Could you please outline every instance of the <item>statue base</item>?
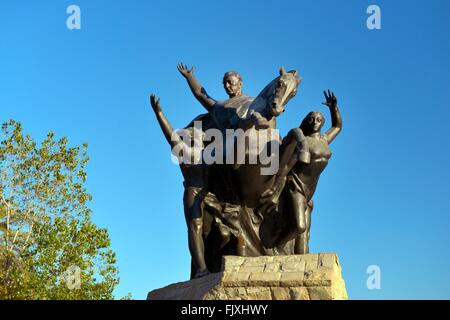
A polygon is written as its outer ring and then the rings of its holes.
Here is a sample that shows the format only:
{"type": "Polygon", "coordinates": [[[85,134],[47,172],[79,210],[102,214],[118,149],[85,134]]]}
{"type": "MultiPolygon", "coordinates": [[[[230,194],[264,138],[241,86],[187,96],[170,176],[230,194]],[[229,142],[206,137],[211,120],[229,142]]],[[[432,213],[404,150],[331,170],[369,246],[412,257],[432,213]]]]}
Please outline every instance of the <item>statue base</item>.
{"type": "Polygon", "coordinates": [[[149,292],[147,299],[152,300],[347,300],[347,294],[338,258],[335,253],[278,256],[242,257],[236,256],[227,256],[223,257],[222,271],[198,279],[177,283],[149,292]]]}

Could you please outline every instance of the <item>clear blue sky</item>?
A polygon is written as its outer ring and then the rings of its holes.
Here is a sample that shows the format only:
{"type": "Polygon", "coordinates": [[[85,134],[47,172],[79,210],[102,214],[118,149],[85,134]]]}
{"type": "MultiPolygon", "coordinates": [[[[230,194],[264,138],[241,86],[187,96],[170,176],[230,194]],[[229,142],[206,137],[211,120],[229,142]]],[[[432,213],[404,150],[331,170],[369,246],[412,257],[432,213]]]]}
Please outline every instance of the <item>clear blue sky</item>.
{"type": "Polygon", "coordinates": [[[333,156],[321,179],[316,195],[312,223],[311,252],[338,252],[350,299],[450,298],[450,186],[450,145],[447,137],[450,114],[450,36],[450,1],[420,1],[283,1],[61,1],[5,1],[0,7],[0,121],[12,118],[22,122],[25,130],[40,141],[49,130],[68,137],[72,144],[89,143],[88,189],[93,196],[94,222],[109,229],[113,248],[117,253],[121,281],[115,292],[118,298],[130,291],[136,299],[144,299],[149,290],[188,279],[190,263],[182,204],[182,177],[178,167],[171,162],[169,149],[149,107],[149,93],[159,94],[165,112],[175,127],[182,127],[202,111],[175,67],[179,61],[196,66],[196,75],[212,96],[219,100],[227,97],[220,83],[224,72],[233,68],[243,75],[245,93],[256,95],[277,73],[280,66],[299,70],[303,80],[298,94],[290,103],[277,124],[282,134],[295,127],[311,109],[324,111],[322,89],[329,88],[335,91],[342,111],[344,130],[332,145],[333,156]],[[368,30],[366,26],[366,8],[371,4],[380,5],[382,14],[382,30],[368,30]],[[81,30],[67,30],[66,9],[72,3],[81,7],[81,30]],[[375,264],[381,267],[381,290],[368,290],[366,268],[375,264]]]}

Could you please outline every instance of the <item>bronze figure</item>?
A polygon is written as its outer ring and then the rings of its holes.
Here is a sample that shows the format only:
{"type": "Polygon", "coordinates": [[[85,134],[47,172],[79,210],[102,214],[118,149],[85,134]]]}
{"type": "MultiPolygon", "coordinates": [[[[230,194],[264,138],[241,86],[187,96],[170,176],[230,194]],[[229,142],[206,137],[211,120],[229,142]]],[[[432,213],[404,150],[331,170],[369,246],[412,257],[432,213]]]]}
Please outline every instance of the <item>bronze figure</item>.
{"type": "Polygon", "coordinates": [[[191,140],[185,142],[179,133],[175,132],[161,110],[159,100],[152,94],[151,104],[162,130],[172,149],[181,147],[184,159],[191,159],[186,163],[180,160],[180,167],[185,181],[184,208],[188,231],[189,247],[192,258],[191,278],[200,277],[220,270],[222,255],[234,255],[249,256],[308,253],[311,213],[313,206],[312,200],[320,175],[325,168],[331,155],[329,145],[342,129],[342,123],[335,95],[329,91],[324,93],[326,100],[323,104],[329,107],[333,126],[322,136],[321,131],[325,119],[321,112],[310,112],[298,128],[293,128],[282,140],[276,131],[276,119],[284,110],[290,99],[296,95],[301,79],[296,71],[287,71],[282,67],[278,76],[273,80],[254,99],[242,93],[243,80],[239,73],[232,71],[225,73],[222,84],[229,98],[221,102],[209,96],[194,75],[194,70],[181,63],[176,68],[186,80],[194,96],[208,112],[198,116],[181,131],[191,140]],[[210,163],[202,161],[216,142],[204,137],[210,128],[224,135],[233,129],[231,138],[226,135],[222,145],[213,151],[217,161],[210,163]],[[261,157],[266,154],[273,156],[276,152],[277,170],[271,171],[261,157]],[[196,121],[201,121],[201,130],[195,126],[196,121]],[[242,150],[239,140],[244,143],[242,150]],[[258,160],[251,161],[253,155],[258,160]]]}
{"type": "Polygon", "coordinates": [[[291,148],[290,152],[281,153],[285,156],[281,160],[279,173],[277,177],[276,189],[268,190],[263,198],[270,198],[270,204],[278,203],[278,197],[283,193],[282,205],[279,209],[282,213],[285,227],[276,242],[278,247],[295,238],[294,254],[304,254],[309,253],[309,245],[311,218],[313,203],[312,199],[318,183],[320,175],[326,167],[331,156],[330,144],[342,129],[342,122],[335,95],[329,90],[323,92],[326,100],[323,104],[329,107],[333,126],[322,136],[321,132],[325,119],[321,112],[310,112],[303,120],[298,128],[291,130],[283,142],[284,149],[291,148]]]}
{"type": "MultiPolygon", "coordinates": [[[[181,146],[183,151],[191,160],[190,165],[180,160],[180,167],[184,180],[183,184],[185,189],[183,199],[185,217],[188,228],[188,243],[193,262],[193,274],[190,278],[195,278],[210,274],[205,262],[203,235],[203,213],[202,202],[206,194],[206,175],[204,163],[196,163],[195,154],[196,148],[202,148],[202,146],[188,145],[184,142],[178,133],[174,130],[162,111],[160,104],[160,100],[155,95],[151,95],[150,100],[152,108],[167,141],[173,149],[177,146],[181,146]]],[[[194,136],[196,128],[190,127],[185,129],[185,133],[192,137],[194,136]]]]}

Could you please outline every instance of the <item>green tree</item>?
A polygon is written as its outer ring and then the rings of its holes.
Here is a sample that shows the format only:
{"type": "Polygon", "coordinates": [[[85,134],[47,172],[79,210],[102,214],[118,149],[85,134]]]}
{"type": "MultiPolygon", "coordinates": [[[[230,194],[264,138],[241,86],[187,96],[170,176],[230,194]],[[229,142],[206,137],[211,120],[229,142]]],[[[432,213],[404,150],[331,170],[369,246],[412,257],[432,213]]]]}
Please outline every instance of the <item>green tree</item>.
{"type": "Polygon", "coordinates": [[[113,290],[118,282],[115,254],[110,248],[110,240],[106,229],[98,228],[91,220],[91,211],[87,206],[92,198],[83,186],[87,177],[85,167],[88,161],[87,145],[69,147],[67,138],[55,139],[54,133],[49,133],[44,141],[38,146],[29,135],[24,135],[20,123],[12,120],[2,125],[2,131],[0,149],[0,299],[113,299],[113,290]]]}

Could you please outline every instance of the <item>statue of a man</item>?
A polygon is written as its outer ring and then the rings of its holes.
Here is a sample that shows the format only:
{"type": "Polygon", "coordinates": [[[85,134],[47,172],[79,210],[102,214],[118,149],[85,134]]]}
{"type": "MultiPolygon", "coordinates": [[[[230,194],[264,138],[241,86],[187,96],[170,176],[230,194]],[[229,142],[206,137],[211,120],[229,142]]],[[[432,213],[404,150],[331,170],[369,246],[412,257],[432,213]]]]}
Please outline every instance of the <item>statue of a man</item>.
{"type": "MultiPolygon", "coordinates": [[[[247,108],[254,99],[254,98],[242,93],[243,82],[240,74],[235,71],[229,71],[224,74],[223,79],[223,85],[229,99],[221,101],[218,101],[208,95],[205,89],[199,82],[194,75],[194,66],[190,69],[185,65],[181,63],[176,66],[179,71],[187,81],[190,88],[195,97],[208,112],[212,114],[219,125],[220,129],[224,129],[229,128],[234,125],[230,121],[236,121],[235,114],[240,118],[244,118],[247,112],[247,108]]],[[[256,113],[252,118],[252,124],[262,127],[267,127],[267,120],[256,113]]]]}

